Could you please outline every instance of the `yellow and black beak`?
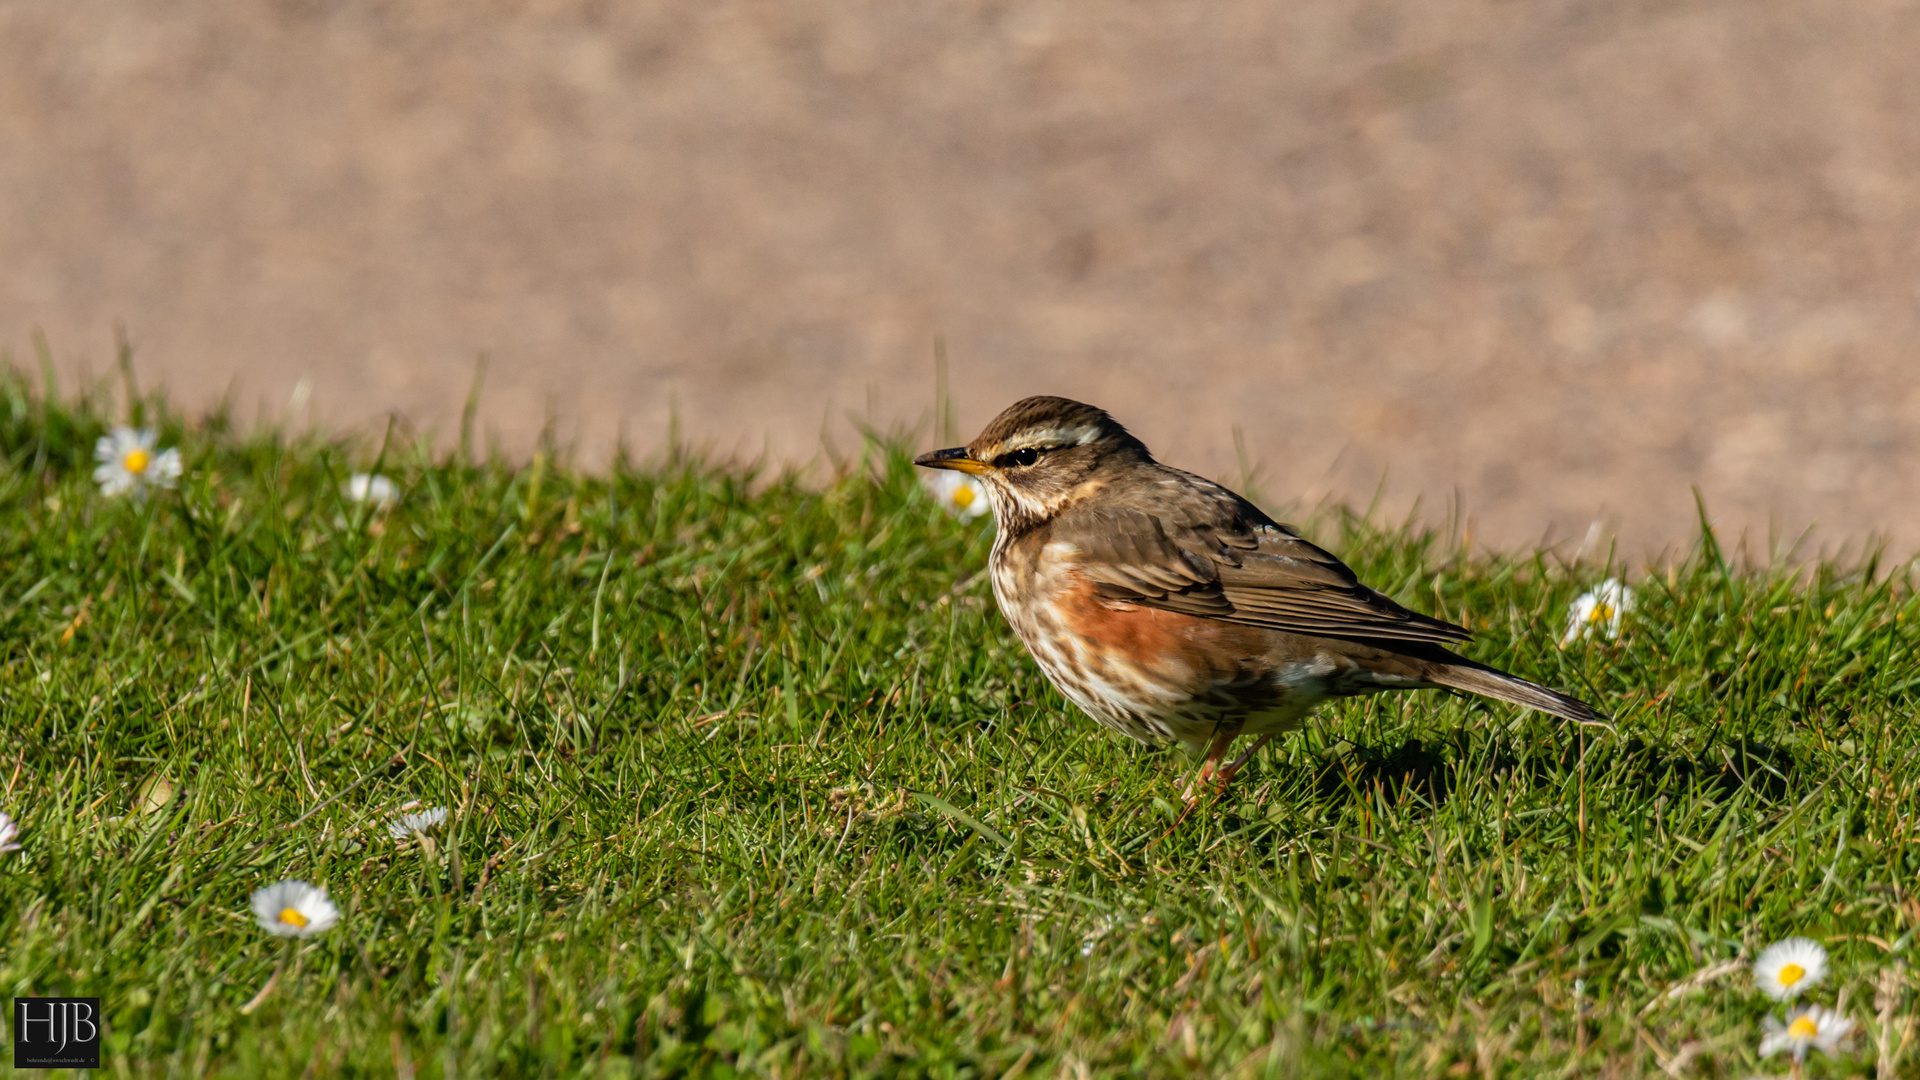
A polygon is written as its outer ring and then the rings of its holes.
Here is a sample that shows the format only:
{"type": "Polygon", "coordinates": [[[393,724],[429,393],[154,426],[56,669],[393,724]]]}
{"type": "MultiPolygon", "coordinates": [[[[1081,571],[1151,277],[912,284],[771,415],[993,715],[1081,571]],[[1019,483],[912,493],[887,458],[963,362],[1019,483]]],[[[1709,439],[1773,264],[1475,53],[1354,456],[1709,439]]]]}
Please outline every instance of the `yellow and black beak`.
{"type": "Polygon", "coordinates": [[[970,457],[966,447],[957,447],[924,453],[914,459],[914,464],[927,468],[954,470],[976,475],[991,471],[991,466],[970,457]]]}

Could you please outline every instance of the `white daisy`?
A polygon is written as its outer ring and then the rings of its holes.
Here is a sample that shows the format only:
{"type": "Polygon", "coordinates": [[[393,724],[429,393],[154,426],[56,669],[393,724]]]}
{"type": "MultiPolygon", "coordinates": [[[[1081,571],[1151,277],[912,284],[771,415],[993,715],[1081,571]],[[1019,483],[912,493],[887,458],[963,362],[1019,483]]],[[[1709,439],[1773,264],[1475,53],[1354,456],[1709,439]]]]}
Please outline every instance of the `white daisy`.
{"type": "Polygon", "coordinates": [[[149,487],[171,488],[182,473],[181,457],[177,449],[157,450],[157,433],[151,429],[116,427],[109,434],[101,436],[96,442],[95,457],[99,463],[92,476],[104,495],[116,497],[128,493],[141,498],[149,487]]]}
{"type": "Polygon", "coordinates": [[[929,470],[922,476],[923,483],[948,514],[963,521],[977,518],[989,512],[990,507],[985,488],[977,479],[964,473],[950,470],[929,470]]]}
{"type": "Polygon", "coordinates": [[[1587,638],[1599,627],[1610,641],[1618,637],[1624,616],[1634,609],[1635,601],[1633,591],[1617,579],[1608,578],[1593,590],[1578,597],[1570,607],[1567,628],[1561,643],[1563,648],[1587,638]]]}
{"type": "Polygon", "coordinates": [[[388,830],[391,837],[397,840],[404,840],[416,835],[422,835],[436,828],[444,822],[449,811],[443,807],[433,807],[419,813],[403,813],[388,824],[388,830]]]}
{"type": "Polygon", "coordinates": [[[326,889],[290,878],[259,889],[252,895],[251,906],[262,929],[277,936],[310,937],[324,932],[338,921],[339,911],[330,900],[326,889]]]}
{"type": "Polygon", "coordinates": [[[399,501],[400,493],[398,485],[385,475],[357,473],[351,475],[343,486],[343,494],[350,502],[371,503],[380,508],[389,507],[399,501]]]}
{"type": "Polygon", "coordinates": [[[1803,1061],[1809,1049],[1817,1049],[1830,1056],[1835,1054],[1854,1027],[1854,1022],[1835,1011],[1816,1005],[1810,1005],[1792,1012],[1785,1023],[1772,1016],[1765,1017],[1765,1032],[1759,1047],[1760,1056],[1765,1057],[1783,1051],[1790,1052],[1796,1063],[1803,1061]]]}
{"type": "Polygon", "coordinates": [[[21,850],[21,844],[14,842],[19,833],[19,827],[5,812],[0,812],[0,853],[21,850]]]}
{"type": "Polygon", "coordinates": [[[1802,937],[1792,937],[1770,945],[1758,955],[1752,967],[1756,984],[1763,993],[1775,1000],[1787,1000],[1812,987],[1824,977],[1827,964],[1827,951],[1815,941],[1802,937]]]}

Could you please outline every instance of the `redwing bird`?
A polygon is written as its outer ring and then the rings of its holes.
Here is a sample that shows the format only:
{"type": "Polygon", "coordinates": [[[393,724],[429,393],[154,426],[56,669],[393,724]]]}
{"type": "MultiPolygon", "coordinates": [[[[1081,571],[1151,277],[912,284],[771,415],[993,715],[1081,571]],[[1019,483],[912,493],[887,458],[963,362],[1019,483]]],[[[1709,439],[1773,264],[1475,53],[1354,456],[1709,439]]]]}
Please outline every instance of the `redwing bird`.
{"type": "Polygon", "coordinates": [[[1200,777],[1224,783],[1268,738],[1299,725],[1324,700],[1385,691],[1444,687],[1478,694],[1584,723],[1602,718],[1579,700],[1449,652],[1444,645],[1470,640],[1465,628],[1411,611],[1361,583],[1346,565],[1223,486],[1156,462],[1146,447],[1101,409],[1059,397],[1028,397],[1005,409],[970,445],[923,454],[915,464],[970,473],[983,481],[999,530],[989,559],[993,591],[1006,618],[1054,685],[1099,723],[1150,745],[1177,740],[1191,755],[1206,755],[1200,777]],[[1219,763],[1240,734],[1259,737],[1244,754],[1223,768],[1219,763]]]}

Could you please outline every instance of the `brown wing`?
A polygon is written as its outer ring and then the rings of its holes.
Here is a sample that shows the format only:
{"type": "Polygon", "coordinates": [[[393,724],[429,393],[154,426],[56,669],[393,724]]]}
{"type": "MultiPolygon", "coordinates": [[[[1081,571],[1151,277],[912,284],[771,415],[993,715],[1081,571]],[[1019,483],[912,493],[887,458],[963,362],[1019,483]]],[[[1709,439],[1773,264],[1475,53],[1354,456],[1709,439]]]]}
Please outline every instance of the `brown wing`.
{"type": "Polygon", "coordinates": [[[1407,610],[1383,594],[1362,585],[1346,565],[1227,490],[1198,478],[1165,470],[1174,476],[1153,486],[1131,505],[1069,510],[1050,522],[1048,541],[1072,544],[1076,564],[1104,597],[1224,621],[1307,635],[1445,643],[1470,639],[1466,629],[1407,610]]]}

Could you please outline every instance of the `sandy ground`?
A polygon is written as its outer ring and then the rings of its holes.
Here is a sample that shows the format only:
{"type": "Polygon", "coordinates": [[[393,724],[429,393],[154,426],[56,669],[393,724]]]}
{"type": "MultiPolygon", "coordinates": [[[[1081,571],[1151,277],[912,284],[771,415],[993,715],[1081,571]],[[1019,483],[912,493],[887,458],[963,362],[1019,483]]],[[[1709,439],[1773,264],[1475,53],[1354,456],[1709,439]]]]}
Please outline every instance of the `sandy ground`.
{"type": "Polygon", "coordinates": [[[228,395],[248,413],[363,428],[398,410],[421,428],[452,429],[478,354],[491,359],[482,419],[507,448],[526,448],[549,415],[585,461],[603,458],[621,431],[640,449],[660,443],[676,411],[687,437],[723,452],[815,459],[823,431],[852,446],[850,413],[882,426],[931,421],[934,340],[944,337],[964,435],[1022,393],[1058,392],[1107,405],[1172,463],[1238,478],[1237,431],[1269,505],[1370,496],[1385,477],[1388,513],[1464,506],[1479,542],[1580,544],[1597,521],[1635,553],[1689,538],[1698,486],[1726,534],[1814,533],[1828,547],[1878,532],[1911,551],[1920,531],[1920,5],[1902,0],[1496,0],[928,3],[269,0],[0,0],[0,345],[26,366],[39,327],[67,374],[110,369],[115,324],[125,325],[143,375],[192,410],[228,395]]]}

